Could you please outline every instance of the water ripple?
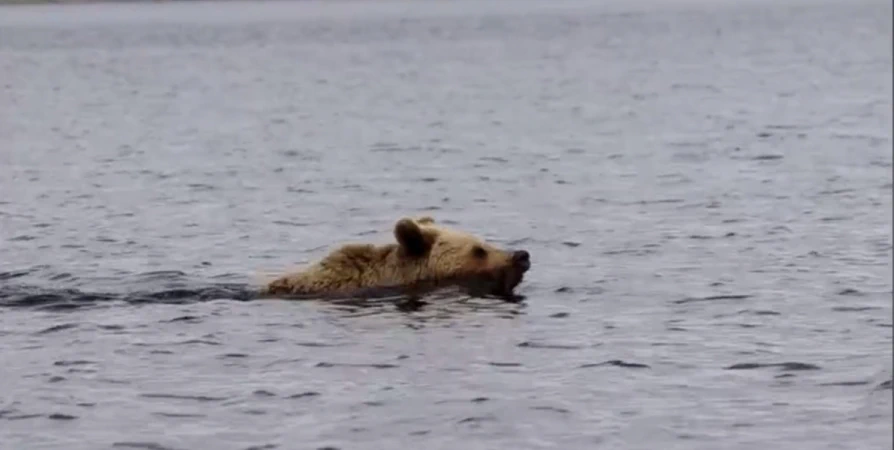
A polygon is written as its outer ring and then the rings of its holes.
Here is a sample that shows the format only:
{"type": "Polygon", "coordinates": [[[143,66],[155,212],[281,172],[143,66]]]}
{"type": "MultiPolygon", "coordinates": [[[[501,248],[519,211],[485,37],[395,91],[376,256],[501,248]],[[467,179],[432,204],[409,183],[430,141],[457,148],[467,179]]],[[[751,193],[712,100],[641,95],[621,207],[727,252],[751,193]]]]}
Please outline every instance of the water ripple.
{"type": "Polygon", "coordinates": [[[158,2],[0,7],[0,165],[0,346],[3,350],[0,440],[5,448],[261,449],[498,448],[891,448],[891,84],[881,73],[891,73],[891,4],[880,0],[805,2],[700,2],[500,0],[402,3],[403,2],[218,2],[158,2]],[[514,303],[447,292],[410,303],[396,294],[374,299],[254,301],[260,280],[323,255],[337,242],[393,242],[392,224],[401,216],[422,214],[532,254],[533,266],[514,303]]]}

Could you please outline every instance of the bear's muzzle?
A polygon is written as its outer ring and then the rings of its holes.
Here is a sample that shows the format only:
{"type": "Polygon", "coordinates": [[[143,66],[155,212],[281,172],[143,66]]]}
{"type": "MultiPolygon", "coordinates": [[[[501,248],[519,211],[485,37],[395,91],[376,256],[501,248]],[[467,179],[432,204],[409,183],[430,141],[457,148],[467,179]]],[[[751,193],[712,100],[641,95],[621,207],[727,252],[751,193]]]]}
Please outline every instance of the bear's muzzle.
{"type": "Polygon", "coordinates": [[[522,271],[523,273],[530,269],[531,264],[530,261],[530,254],[525,250],[518,250],[513,253],[512,258],[512,263],[514,267],[522,271]]]}

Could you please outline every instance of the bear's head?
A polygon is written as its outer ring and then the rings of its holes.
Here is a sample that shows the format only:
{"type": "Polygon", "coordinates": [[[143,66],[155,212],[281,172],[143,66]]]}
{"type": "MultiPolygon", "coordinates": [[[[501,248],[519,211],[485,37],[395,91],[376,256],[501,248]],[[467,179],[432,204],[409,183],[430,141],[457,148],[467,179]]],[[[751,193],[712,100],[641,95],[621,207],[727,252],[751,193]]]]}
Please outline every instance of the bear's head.
{"type": "Polygon", "coordinates": [[[530,254],[524,250],[511,251],[499,248],[471,234],[447,228],[439,225],[429,216],[414,219],[402,218],[395,225],[394,234],[399,246],[401,257],[416,261],[421,272],[418,278],[444,284],[455,285],[476,296],[491,295],[505,297],[512,297],[514,288],[522,281],[523,276],[530,268],[530,254]]]}

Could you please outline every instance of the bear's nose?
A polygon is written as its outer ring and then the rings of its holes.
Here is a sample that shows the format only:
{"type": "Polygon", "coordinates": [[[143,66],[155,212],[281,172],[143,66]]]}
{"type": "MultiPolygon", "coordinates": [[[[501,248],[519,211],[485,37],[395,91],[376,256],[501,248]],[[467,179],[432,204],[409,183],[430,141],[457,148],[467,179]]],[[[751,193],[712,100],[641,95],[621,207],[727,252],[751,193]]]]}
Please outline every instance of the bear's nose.
{"type": "Polygon", "coordinates": [[[520,263],[529,262],[530,258],[530,253],[524,250],[514,251],[512,258],[515,263],[520,263]]]}

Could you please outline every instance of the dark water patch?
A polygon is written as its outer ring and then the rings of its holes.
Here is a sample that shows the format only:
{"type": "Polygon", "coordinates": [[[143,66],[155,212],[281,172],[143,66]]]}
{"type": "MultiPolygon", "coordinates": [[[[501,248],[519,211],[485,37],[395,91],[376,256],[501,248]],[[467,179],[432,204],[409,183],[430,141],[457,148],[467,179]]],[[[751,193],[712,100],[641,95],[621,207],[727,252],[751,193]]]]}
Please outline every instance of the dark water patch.
{"type": "Polygon", "coordinates": [[[497,367],[522,367],[522,363],[508,362],[488,362],[489,365],[497,367]]]}
{"type": "Polygon", "coordinates": [[[1,409],[0,410],[0,419],[2,419],[6,418],[11,415],[18,413],[18,410],[14,408],[3,408],[1,409]]]}
{"type": "Polygon", "coordinates": [[[247,358],[249,355],[242,353],[227,353],[219,356],[219,358],[247,358]]]}
{"type": "Polygon", "coordinates": [[[541,343],[537,342],[525,341],[518,344],[517,343],[517,347],[523,348],[544,349],[569,350],[581,349],[584,348],[583,346],[570,344],[541,343]]]}
{"type": "Polygon", "coordinates": [[[761,155],[756,155],[750,158],[751,160],[758,161],[770,161],[783,159],[783,155],[775,154],[759,154],[761,155]]]}
{"type": "Polygon", "coordinates": [[[65,309],[78,307],[87,304],[104,301],[114,300],[116,296],[108,294],[84,293],[74,289],[51,289],[17,286],[2,286],[0,290],[0,306],[17,307],[33,307],[41,309],[65,309]]]}
{"type": "Polygon", "coordinates": [[[581,243],[572,241],[564,241],[563,240],[562,245],[573,248],[578,247],[582,244],[581,243]]]}
{"type": "Polygon", "coordinates": [[[260,445],[253,445],[245,448],[244,450],[274,450],[278,448],[278,445],[274,444],[264,444],[260,445]]]}
{"type": "Polygon", "coordinates": [[[474,428],[480,427],[482,423],[490,422],[494,422],[497,420],[495,416],[491,415],[484,416],[474,416],[465,418],[458,421],[458,424],[468,425],[474,428]]]}
{"type": "MultiPolygon", "coordinates": [[[[169,355],[175,354],[175,352],[170,350],[158,349],[154,349],[149,352],[150,354],[169,355]]],[[[136,344],[139,346],[144,346],[144,344],[136,344]]]]}
{"type": "Polygon", "coordinates": [[[77,419],[77,416],[61,413],[54,413],[47,416],[47,418],[51,420],[73,420],[77,419]]]}
{"type": "Polygon", "coordinates": [[[746,294],[732,294],[728,295],[719,295],[703,297],[689,297],[682,299],[674,301],[673,303],[678,304],[683,304],[697,302],[709,302],[713,301],[734,300],[742,300],[747,299],[752,297],[752,295],[746,294]]]}
{"type": "Polygon", "coordinates": [[[306,391],[308,392],[304,392],[291,395],[285,398],[292,399],[298,399],[316,397],[320,396],[321,394],[317,392],[311,391],[306,391]]]}
{"type": "Polygon", "coordinates": [[[870,381],[843,381],[839,382],[834,382],[820,383],[819,386],[841,386],[845,387],[856,386],[864,386],[870,384],[870,381]]]}
{"type": "Polygon", "coordinates": [[[310,341],[304,341],[300,342],[297,342],[292,345],[303,347],[317,348],[338,347],[343,346],[343,344],[333,344],[320,342],[310,341]]]}
{"type": "Polygon", "coordinates": [[[739,363],[726,367],[727,370],[748,370],[764,368],[778,368],[783,371],[797,371],[820,370],[821,368],[815,364],[796,362],[784,362],[782,363],[739,363]]]}
{"type": "Polygon", "coordinates": [[[74,279],[74,275],[70,273],[64,272],[62,273],[55,274],[49,277],[48,279],[52,281],[60,281],[74,279]]]}
{"type": "Polygon", "coordinates": [[[33,413],[31,414],[24,414],[10,415],[6,417],[5,416],[6,420],[12,421],[25,420],[37,418],[44,417],[44,414],[39,414],[33,413]]]}
{"type": "Polygon", "coordinates": [[[818,194],[823,195],[837,195],[847,193],[852,193],[856,191],[855,189],[849,188],[841,188],[843,189],[826,190],[822,190],[818,192],[818,194]]]}
{"type": "Polygon", "coordinates": [[[200,395],[187,395],[177,394],[155,393],[145,393],[140,395],[140,397],[156,399],[162,399],[185,400],[201,402],[219,402],[229,399],[226,397],[220,397],[200,395]]]}
{"type": "Polygon", "coordinates": [[[192,323],[198,323],[203,320],[199,317],[190,315],[186,315],[163,321],[161,322],[166,323],[185,322],[192,323]]]}
{"type": "Polygon", "coordinates": [[[80,325],[73,323],[68,323],[66,324],[62,324],[49,327],[39,331],[34,334],[41,335],[48,334],[66,330],[76,328],[80,325]]]}
{"type": "Polygon", "coordinates": [[[272,221],[272,223],[277,225],[281,225],[295,227],[305,227],[310,225],[309,223],[303,222],[299,222],[284,220],[276,220],[272,221]]]}
{"type": "Polygon", "coordinates": [[[32,271],[24,270],[20,270],[18,271],[14,271],[0,272],[0,281],[5,281],[16,278],[22,277],[28,275],[32,273],[32,271]]]}
{"type": "Polygon", "coordinates": [[[887,380],[877,385],[879,386],[876,386],[875,390],[891,390],[894,385],[894,380],[887,380]]]}
{"type": "Polygon", "coordinates": [[[168,447],[157,443],[149,442],[116,442],[112,444],[112,448],[136,449],[139,450],[181,450],[172,447],[168,447]]]}
{"type": "Polygon", "coordinates": [[[73,366],[78,366],[94,364],[96,363],[94,361],[82,360],[61,360],[54,362],[54,366],[66,367],[73,366]]]}
{"type": "Polygon", "coordinates": [[[645,364],[637,363],[626,362],[622,360],[610,360],[599,363],[589,363],[579,366],[579,368],[592,368],[604,366],[613,366],[625,368],[650,368],[650,366],[645,364]]]}
{"type": "Polygon", "coordinates": [[[143,291],[118,293],[108,292],[89,292],[71,288],[62,288],[52,289],[33,286],[9,285],[0,287],[0,307],[31,308],[42,310],[63,311],[96,306],[118,302],[129,304],[185,304],[223,299],[238,301],[248,301],[257,298],[257,290],[248,285],[232,283],[220,283],[215,285],[190,288],[160,289],[155,291],[143,291]]]}
{"type": "Polygon", "coordinates": [[[551,318],[565,318],[569,317],[570,314],[566,312],[559,312],[548,315],[551,318]]]}
{"type": "Polygon", "coordinates": [[[159,270],[157,271],[152,271],[144,272],[138,275],[138,278],[144,281],[150,281],[154,280],[161,281],[168,281],[178,279],[183,279],[187,277],[187,273],[177,270],[159,270]]]}
{"type": "Polygon", "coordinates": [[[851,288],[846,288],[841,290],[836,294],[843,296],[864,296],[867,295],[863,292],[857,289],[851,288]]]}
{"type": "Polygon", "coordinates": [[[842,306],[838,307],[834,307],[830,309],[833,311],[838,312],[862,312],[876,310],[881,309],[880,307],[872,306],[842,306]]]}
{"type": "Polygon", "coordinates": [[[192,191],[212,191],[217,189],[218,188],[212,185],[201,183],[191,183],[187,185],[192,191]]]}
{"type": "Polygon", "coordinates": [[[561,414],[570,414],[570,410],[563,408],[559,407],[547,406],[534,406],[530,408],[533,410],[554,412],[561,414]]]}
{"type": "Polygon", "coordinates": [[[197,344],[202,345],[219,346],[223,344],[215,340],[207,339],[190,339],[188,340],[172,343],[169,345],[195,345],[197,344]]]}
{"type": "Polygon", "coordinates": [[[276,394],[266,390],[260,389],[262,390],[257,390],[253,392],[254,397],[255,396],[262,397],[276,397],[276,394]]]}
{"type": "Polygon", "coordinates": [[[742,310],[737,313],[739,314],[743,314],[761,316],[778,316],[782,314],[778,312],[771,310],[742,310]]]}
{"type": "Polygon", "coordinates": [[[395,152],[408,152],[417,151],[422,148],[417,146],[405,147],[398,145],[400,144],[392,143],[380,142],[378,143],[374,143],[370,148],[370,152],[384,152],[388,153],[395,152]]]}
{"type": "Polygon", "coordinates": [[[315,365],[315,367],[323,368],[346,367],[361,368],[390,369],[401,367],[398,365],[387,363],[371,363],[367,364],[361,363],[338,363],[324,362],[320,362],[315,365]]]}

